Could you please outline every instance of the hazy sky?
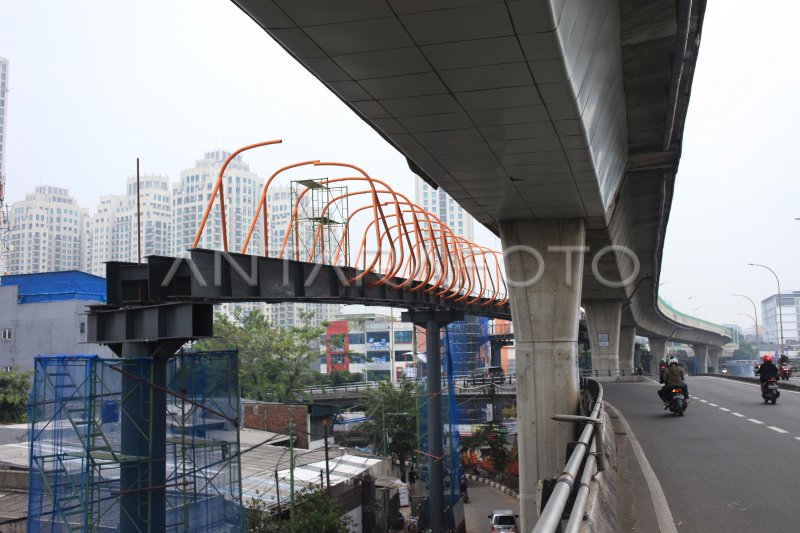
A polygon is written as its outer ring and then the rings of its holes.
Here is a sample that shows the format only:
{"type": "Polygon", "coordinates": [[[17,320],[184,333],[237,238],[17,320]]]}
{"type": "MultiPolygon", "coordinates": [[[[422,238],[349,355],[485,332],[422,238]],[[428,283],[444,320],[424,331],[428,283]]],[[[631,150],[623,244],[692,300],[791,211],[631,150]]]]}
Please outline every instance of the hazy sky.
{"type": "MultiPolygon", "coordinates": [[[[173,181],[208,149],[231,149],[260,140],[283,138],[284,144],[245,155],[253,170],[263,175],[287,163],[314,158],[352,162],[413,195],[413,177],[403,158],[287,54],[233,4],[225,0],[0,0],[0,56],[11,60],[7,141],[8,202],[18,201],[38,183],[66,186],[82,205],[93,209],[100,194],[122,194],[125,177],[134,174],[136,156],[142,159],[142,172],[167,173],[173,181]]],[[[800,195],[800,147],[795,146],[800,110],[797,104],[799,33],[795,28],[800,9],[795,2],[770,0],[757,5],[745,0],[709,2],[683,146],[683,155],[667,234],[661,292],[676,308],[712,321],[750,323],[736,313],[753,313],[748,301],[728,296],[732,292],[744,293],[757,301],[777,291],[774,279],[766,270],[745,266],[749,261],[769,264],[780,276],[783,290],[800,290],[800,195]]]]}

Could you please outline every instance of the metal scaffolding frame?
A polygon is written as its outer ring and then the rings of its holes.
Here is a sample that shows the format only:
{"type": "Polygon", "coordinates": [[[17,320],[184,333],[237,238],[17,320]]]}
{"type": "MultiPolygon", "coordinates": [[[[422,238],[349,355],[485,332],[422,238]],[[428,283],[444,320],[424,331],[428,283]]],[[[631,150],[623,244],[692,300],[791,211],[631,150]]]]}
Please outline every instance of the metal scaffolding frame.
{"type": "Polygon", "coordinates": [[[347,186],[329,186],[322,180],[305,179],[291,181],[292,204],[297,207],[297,215],[292,229],[295,249],[299,251],[301,260],[307,260],[311,254],[315,263],[333,264],[336,254],[341,258],[340,265],[349,266],[349,242],[347,224],[350,215],[348,190],[347,186]],[[302,234],[308,231],[308,235],[302,234]]]}
{"type": "Polygon", "coordinates": [[[166,361],[166,387],[155,384],[153,378],[159,364],[148,358],[105,359],[90,355],[37,356],[29,409],[31,453],[28,532],[94,532],[119,531],[127,519],[143,532],[231,532],[244,530],[244,515],[242,511],[238,429],[239,421],[237,352],[212,352],[208,353],[180,353],[166,361]],[[150,500],[164,498],[163,527],[156,515],[141,516],[123,501],[126,497],[150,500]],[[135,444],[144,448],[143,456],[129,454],[131,437],[123,438],[123,426],[131,421],[142,438],[135,444]],[[160,418],[152,415],[160,394],[166,396],[166,422],[162,429],[152,427],[160,418]],[[159,435],[165,436],[166,452],[162,458],[151,450],[158,447],[159,435]],[[137,486],[129,487],[126,482],[132,470],[137,486]]]}

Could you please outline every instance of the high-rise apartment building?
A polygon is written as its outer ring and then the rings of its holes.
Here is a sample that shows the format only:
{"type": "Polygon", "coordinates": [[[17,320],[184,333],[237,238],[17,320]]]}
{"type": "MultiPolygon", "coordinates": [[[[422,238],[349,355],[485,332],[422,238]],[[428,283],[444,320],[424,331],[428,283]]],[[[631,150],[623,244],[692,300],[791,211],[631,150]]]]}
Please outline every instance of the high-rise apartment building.
{"type": "Polygon", "coordinates": [[[446,193],[441,188],[435,189],[420,179],[416,177],[415,202],[425,210],[436,215],[446,224],[452,229],[455,234],[461,236],[470,241],[474,241],[474,218],[470,215],[446,193]]]}
{"type": "Polygon", "coordinates": [[[89,239],[87,229],[89,222],[88,211],[78,205],[67,189],[49,186],[37,186],[34,193],[26,195],[25,200],[13,204],[10,209],[10,229],[7,241],[9,247],[7,269],[10,274],[17,274],[72,270],[87,270],[89,239]]]}
{"type": "Polygon", "coordinates": [[[8,209],[5,203],[6,171],[5,160],[6,155],[7,123],[8,79],[9,64],[7,60],[0,56],[0,275],[7,271],[7,240],[9,228],[8,213],[8,209]]]}
{"type": "MultiPolygon", "coordinates": [[[[172,193],[173,225],[174,237],[172,253],[176,255],[183,255],[192,245],[221,166],[230,153],[222,150],[205,153],[203,159],[197,161],[194,167],[184,170],[181,174],[179,182],[173,186],[172,193]]],[[[244,241],[261,192],[261,181],[240,156],[236,156],[227,167],[224,177],[224,195],[229,251],[239,251],[244,241]]],[[[222,250],[223,246],[221,227],[220,203],[217,199],[207,221],[203,235],[198,246],[202,248],[222,250]]],[[[250,244],[249,254],[262,254],[263,246],[261,239],[253,239],[250,244]]],[[[262,235],[260,220],[253,235],[262,235]]]]}
{"type": "Polygon", "coordinates": [[[91,259],[89,263],[91,274],[105,276],[105,261],[121,261],[134,262],[138,261],[139,248],[137,210],[139,208],[141,224],[141,254],[143,259],[150,255],[169,255],[173,248],[171,237],[172,219],[172,200],[168,176],[158,175],[145,175],[140,177],[139,184],[140,205],[137,209],[137,183],[135,176],[127,179],[126,195],[102,195],[91,225],[91,259]]]}
{"type": "MultiPolygon", "coordinates": [[[[196,161],[195,166],[182,171],[179,182],[172,186],[172,256],[185,256],[192,245],[214,185],[222,165],[231,153],[223,150],[205,152],[203,159],[196,161]]],[[[240,252],[261,193],[261,181],[240,156],[235,156],[227,167],[223,179],[228,248],[232,252],[240,252]]],[[[222,235],[219,196],[210,213],[201,239],[197,245],[200,249],[224,250],[222,235]]],[[[220,311],[230,313],[237,309],[245,313],[258,309],[265,313],[266,305],[255,303],[240,304],[222,304],[220,311]]],[[[256,237],[262,234],[262,225],[259,220],[247,253],[261,255],[263,248],[263,240],[256,237]]]]}

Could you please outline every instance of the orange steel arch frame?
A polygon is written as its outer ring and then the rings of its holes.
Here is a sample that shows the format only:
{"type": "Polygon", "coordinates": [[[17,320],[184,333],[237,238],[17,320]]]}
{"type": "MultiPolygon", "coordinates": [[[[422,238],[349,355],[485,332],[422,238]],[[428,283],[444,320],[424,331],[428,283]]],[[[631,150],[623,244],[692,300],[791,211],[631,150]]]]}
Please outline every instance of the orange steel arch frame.
{"type": "Polygon", "coordinates": [[[278,139],[253,144],[240,148],[231,154],[224,162],[221,168],[214,186],[199,227],[191,248],[197,248],[217,194],[219,191],[220,201],[221,225],[224,251],[228,251],[226,219],[224,205],[224,192],[223,175],[229,163],[239,154],[245,151],[255,148],[269,145],[282,143],[282,140],[278,139]]]}
{"type": "MultiPolygon", "coordinates": [[[[502,274],[501,253],[457,235],[434,214],[426,211],[403,194],[393,190],[386,182],[372,177],[359,167],[345,163],[310,160],[281,167],[271,175],[265,184],[241,250],[245,254],[259,217],[263,215],[265,255],[269,256],[269,241],[267,207],[268,189],[274,179],[284,171],[306,165],[343,167],[356,170],[361,176],[321,179],[324,184],[348,181],[368,182],[369,189],[339,195],[324,206],[323,213],[327,212],[333,202],[352,196],[370,194],[373,202],[350,213],[345,224],[345,233],[356,215],[371,209],[373,217],[368,223],[355,257],[364,257],[362,272],[349,281],[354,282],[375,271],[376,265],[384,275],[370,286],[385,284],[394,288],[431,293],[456,302],[476,303],[487,294],[486,301],[481,306],[504,306],[508,301],[506,280],[502,274]],[[376,250],[371,263],[367,265],[367,240],[373,225],[376,250]],[[383,240],[388,243],[387,270],[383,269],[383,240]],[[389,282],[402,271],[403,281],[399,286],[389,282]],[[390,195],[391,201],[380,201],[381,195],[390,195]],[[394,213],[384,213],[383,207],[393,207],[394,213]],[[420,225],[420,214],[423,218],[424,229],[420,225]],[[397,219],[390,226],[388,219],[397,219]],[[411,215],[407,221],[403,213],[411,215]],[[376,189],[376,184],[385,188],[376,189]],[[421,271],[424,279],[419,279],[421,271]]],[[[229,163],[240,153],[258,147],[281,143],[280,139],[245,146],[237,150],[226,159],[219,173],[194,240],[193,247],[198,245],[217,194],[220,198],[221,221],[224,251],[228,251],[227,226],[224,204],[224,173],[229,163]]],[[[285,232],[278,257],[283,257],[292,228],[297,239],[298,208],[307,189],[298,196],[285,232]]],[[[317,252],[324,264],[327,252],[322,241],[318,252],[317,247],[322,229],[321,225],[316,229],[308,258],[311,262],[317,252]]],[[[342,251],[343,239],[334,251],[327,251],[333,264],[337,263],[342,251]]],[[[295,246],[295,258],[299,260],[299,247],[295,246]]],[[[349,263],[349,257],[344,257],[345,264],[349,263]]]]}

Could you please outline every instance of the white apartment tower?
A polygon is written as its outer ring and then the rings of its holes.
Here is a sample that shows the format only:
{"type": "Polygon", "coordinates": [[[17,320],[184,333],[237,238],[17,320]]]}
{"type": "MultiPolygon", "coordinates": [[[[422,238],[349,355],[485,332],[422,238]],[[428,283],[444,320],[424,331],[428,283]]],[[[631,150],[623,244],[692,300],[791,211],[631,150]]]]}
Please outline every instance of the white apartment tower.
{"type": "MultiPolygon", "coordinates": [[[[105,262],[110,261],[137,262],[139,249],[137,211],[137,179],[130,176],[127,180],[126,195],[102,195],[91,225],[91,251],[90,272],[96,275],[105,276],[105,262]]],[[[169,255],[173,248],[171,239],[172,217],[172,202],[168,175],[145,175],[140,177],[139,184],[141,231],[141,251],[142,259],[150,255],[169,255]]]]}
{"type": "MultiPolygon", "coordinates": [[[[191,248],[205,209],[223,163],[231,154],[223,149],[205,153],[203,159],[196,161],[195,166],[182,171],[179,182],[172,186],[172,256],[185,256],[191,248]]],[[[226,220],[229,252],[240,252],[261,193],[261,181],[240,156],[236,156],[227,166],[223,179],[226,220]]],[[[220,202],[218,196],[206,223],[198,248],[224,250],[221,227],[220,202]]],[[[266,304],[252,303],[238,304],[222,304],[218,310],[224,313],[232,313],[236,308],[245,313],[258,309],[265,313],[266,304]]],[[[255,229],[248,250],[250,254],[261,255],[263,249],[262,226],[260,220],[255,229]]]]}
{"type": "MultiPolygon", "coordinates": [[[[196,162],[195,166],[181,172],[180,181],[173,186],[172,193],[173,230],[174,234],[172,254],[183,255],[192,245],[221,166],[230,153],[222,150],[205,153],[203,159],[196,162]]],[[[261,181],[240,156],[236,156],[227,167],[224,177],[224,195],[229,251],[236,252],[240,251],[254,213],[261,191],[261,181]]],[[[207,221],[203,235],[199,243],[198,248],[223,250],[223,242],[221,228],[220,203],[218,197],[207,221]]],[[[263,239],[252,238],[249,248],[249,254],[261,254],[263,249],[263,239]]],[[[260,220],[254,232],[254,236],[263,235],[260,220]]]]}
{"type": "Polygon", "coordinates": [[[0,275],[7,271],[7,240],[9,228],[8,211],[5,201],[6,172],[5,159],[6,154],[7,120],[8,82],[8,77],[9,65],[7,60],[0,56],[0,275]]]}
{"type": "Polygon", "coordinates": [[[474,241],[474,218],[470,215],[446,193],[441,188],[435,189],[417,177],[416,179],[415,202],[425,210],[438,216],[441,220],[451,228],[455,234],[461,236],[470,241],[474,241]]]}
{"type": "Polygon", "coordinates": [[[87,258],[89,216],[86,209],[78,206],[77,202],[69,193],[67,189],[49,186],[37,186],[34,193],[26,195],[25,200],[13,204],[10,209],[10,232],[7,240],[9,247],[7,270],[11,274],[21,274],[54,271],[77,270],[87,271],[87,258]]]}

